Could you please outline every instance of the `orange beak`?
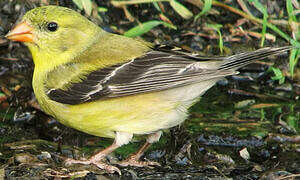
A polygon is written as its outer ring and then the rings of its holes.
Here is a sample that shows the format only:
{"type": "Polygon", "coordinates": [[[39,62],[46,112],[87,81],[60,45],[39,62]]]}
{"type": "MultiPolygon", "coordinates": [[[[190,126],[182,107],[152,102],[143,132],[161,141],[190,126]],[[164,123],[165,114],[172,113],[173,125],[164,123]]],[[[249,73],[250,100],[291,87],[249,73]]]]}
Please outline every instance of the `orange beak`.
{"type": "Polygon", "coordinates": [[[29,26],[26,22],[22,22],[16,26],[5,36],[6,38],[14,41],[27,42],[33,42],[33,28],[29,26]]]}

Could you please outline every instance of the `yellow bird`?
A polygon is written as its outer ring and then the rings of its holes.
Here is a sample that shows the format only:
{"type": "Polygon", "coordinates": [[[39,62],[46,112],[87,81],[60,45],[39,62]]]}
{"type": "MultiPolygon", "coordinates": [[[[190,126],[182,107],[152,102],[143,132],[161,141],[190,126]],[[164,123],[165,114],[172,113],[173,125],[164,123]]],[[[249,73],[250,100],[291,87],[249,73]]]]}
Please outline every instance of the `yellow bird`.
{"type": "Polygon", "coordinates": [[[63,124],[92,135],[104,137],[115,138],[114,143],[110,146],[86,160],[66,159],[67,164],[77,163],[86,164],[93,164],[112,173],[121,171],[116,167],[100,161],[117,148],[130,142],[134,135],[149,134],[146,142],[137,153],[133,154],[126,160],[118,163],[123,166],[131,165],[138,166],[159,165],[158,163],[149,161],[140,161],[139,159],[149,145],[159,140],[163,129],[171,128],[183,122],[188,117],[188,108],[198,101],[201,96],[218,81],[226,76],[237,74],[237,69],[250,63],[255,60],[261,59],[288,51],[291,47],[265,48],[253,52],[243,53],[227,57],[205,57],[181,53],[177,51],[160,51],[152,49],[151,45],[144,41],[130,38],[106,32],[75,11],[64,7],[52,6],[45,6],[33,9],[26,13],[20,23],[6,35],[8,39],[25,43],[31,51],[34,63],[33,87],[37,100],[44,111],[55,118],[63,124]]]}

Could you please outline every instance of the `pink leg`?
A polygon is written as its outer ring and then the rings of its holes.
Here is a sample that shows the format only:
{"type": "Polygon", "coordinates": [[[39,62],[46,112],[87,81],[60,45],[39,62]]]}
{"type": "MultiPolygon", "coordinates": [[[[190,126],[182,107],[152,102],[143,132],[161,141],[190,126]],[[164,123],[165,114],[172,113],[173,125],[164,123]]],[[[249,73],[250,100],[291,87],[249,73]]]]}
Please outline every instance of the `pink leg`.
{"type": "Polygon", "coordinates": [[[117,172],[120,176],[121,174],[121,172],[117,167],[101,162],[105,157],[119,147],[125,144],[129,143],[129,142],[132,138],[132,134],[128,133],[124,133],[118,132],[117,131],[115,140],[113,144],[101,151],[90,157],[89,159],[85,160],[80,160],[70,159],[70,158],[65,160],[65,164],[67,165],[76,164],[86,164],[84,165],[92,164],[96,165],[98,168],[103,169],[110,173],[112,173],[117,172]]]}
{"type": "Polygon", "coordinates": [[[141,161],[139,160],[140,158],[144,153],[151,145],[153,143],[158,141],[161,135],[161,131],[154,133],[149,135],[146,142],[137,152],[133,154],[127,159],[118,163],[117,164],[121,166],[134,166],[141,167],[156,166],[160,166],[160,164],[156,162],[150,161],[141,161]]]}

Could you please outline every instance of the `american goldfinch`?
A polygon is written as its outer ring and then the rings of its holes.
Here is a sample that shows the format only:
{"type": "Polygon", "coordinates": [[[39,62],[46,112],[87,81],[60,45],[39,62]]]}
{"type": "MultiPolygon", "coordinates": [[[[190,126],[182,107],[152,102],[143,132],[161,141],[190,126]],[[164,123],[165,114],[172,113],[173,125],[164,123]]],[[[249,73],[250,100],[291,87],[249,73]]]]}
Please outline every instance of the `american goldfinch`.
{"type": "Polygon", "coordinates": [[[93,164],[112,173],[121,171],[116,167],[100,161],[117,148],[130,142],[135,134],[148,134],[146,142],[137,153],[133,154],[126,160],[120,162],[119,164],[125,166],[129,165],[138,166],[159,165],[158,163],[149,161],[145,162],[138,160],[150,144],[158,141],[161,135],[161,130],[173,127],[183,122],[188,117],[188,108],[198,101],[201,96],[219,80],[226,76],[237,74],[237,69],[250,63],[255,60],[261,59],[288,51],[291,47],[271,48],[264,48],[251,52],[225,57],[205,57],[177,52],[154,50],[148,42],[130,38],[106,32],[78,13],[68,8],[55,6],[46,6],[33,9],[26,13],[20,23],[5,36],[9,39],[26,43],[31,52],[35,66],[32,85],[37,99],[41,107],[45,112],[54,117],[63,124],[92,135],[116,139],[113,144],[86,160],[66,159],[67,164],[77,163],[86,164],[93,164]]]}

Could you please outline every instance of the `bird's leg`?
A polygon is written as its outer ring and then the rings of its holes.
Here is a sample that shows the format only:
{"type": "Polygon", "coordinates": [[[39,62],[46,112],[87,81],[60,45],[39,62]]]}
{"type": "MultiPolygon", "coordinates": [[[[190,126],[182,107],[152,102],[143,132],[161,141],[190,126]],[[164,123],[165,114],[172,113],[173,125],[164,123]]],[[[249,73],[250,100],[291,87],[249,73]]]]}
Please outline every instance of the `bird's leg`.
{"type": "Polygon", "coordinates": [[[160,166],[160,164],[156,162],[152,161],[141,161],[139,160],[140,158],[144,153],[151,145],[151,144],[156,142],[159,141],[160,137],[162,133],[163,132],[159,131],[158,132],[151,134],[148,137],[145,144],[135,153],[131,155],[130,156],[128,159],[122,161],[117,163],[118,165],[123,166],[135,166],[139,167],[152,166],[160,166]]]}
{"type": "Polygon", "coordinates": [[[85,160],[79,160],[71,159],[69,158],[65,160],[65,164],[67,165],[74,164],[86,164],[84,165],[92,164],[96,165],[98,168],[103,169],[109,172],[110,173],[118,172],[121,176],[121,172],[117,167],[101,162],[105,157],[119,147],[123,145],[128,144],[131,140],[133,136],[133,134],[121,132],[116,132],[116,135],[114,143],[108,147],[92,156],[89,159],[85,160]]]}

